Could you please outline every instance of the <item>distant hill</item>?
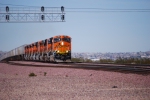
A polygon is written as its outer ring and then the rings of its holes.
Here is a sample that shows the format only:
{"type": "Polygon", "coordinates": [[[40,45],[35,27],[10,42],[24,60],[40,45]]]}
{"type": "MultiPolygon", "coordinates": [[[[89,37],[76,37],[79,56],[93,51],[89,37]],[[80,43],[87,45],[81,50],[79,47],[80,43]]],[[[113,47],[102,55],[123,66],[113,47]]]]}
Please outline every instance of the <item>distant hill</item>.
{"type": "Polygon", "coordinates": [[[150,55],[150,51],[147,51],[146,54],[149,55],[150,55]]]}
{"type": "Polygon", "coordinates": [[[0,51],[0,57],[6,53],[6,51],[0,51]]]}

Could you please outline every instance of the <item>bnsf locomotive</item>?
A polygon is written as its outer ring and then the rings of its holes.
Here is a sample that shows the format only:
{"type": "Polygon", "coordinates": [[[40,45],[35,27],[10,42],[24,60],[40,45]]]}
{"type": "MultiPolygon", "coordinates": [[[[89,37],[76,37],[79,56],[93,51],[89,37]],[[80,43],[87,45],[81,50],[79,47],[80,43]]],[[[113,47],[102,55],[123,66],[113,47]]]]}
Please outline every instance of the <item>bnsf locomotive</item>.
{"type": "Polygon", "coordinates": [[[54,62],[58,62],[67,61],[67,62],[71,61],[71,38],[70,36],[62,35],[58,35],[60,36],[56,36],[43,40],[27,45],[24,45],[14,49],[8,52],[1,57],[0,60],[8,60],[6,61],[15,60],[31,60],[54,62]]]}

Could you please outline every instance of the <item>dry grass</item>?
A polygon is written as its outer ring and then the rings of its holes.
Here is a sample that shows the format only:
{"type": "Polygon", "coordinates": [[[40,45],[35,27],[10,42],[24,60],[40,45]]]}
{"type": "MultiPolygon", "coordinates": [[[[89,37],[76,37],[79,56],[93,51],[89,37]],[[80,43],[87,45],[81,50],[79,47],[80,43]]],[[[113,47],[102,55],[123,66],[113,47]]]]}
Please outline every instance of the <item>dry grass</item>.
{"type": "Polygon", "coordinates": [[[31,77],[38,76],[34,73],[31,73],[30,72],[29,77],[31,77]]]}

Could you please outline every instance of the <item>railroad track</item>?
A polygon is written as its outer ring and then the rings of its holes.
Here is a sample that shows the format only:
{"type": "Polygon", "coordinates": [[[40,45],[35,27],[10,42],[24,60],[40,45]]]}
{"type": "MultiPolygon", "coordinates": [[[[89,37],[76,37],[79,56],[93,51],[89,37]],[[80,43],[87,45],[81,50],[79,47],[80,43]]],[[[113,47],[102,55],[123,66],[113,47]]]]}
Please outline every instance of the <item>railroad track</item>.
{"type": "Polygon", "coordinates": [[[28,66],[41,67],[48,67],[63,68],[77,68],[84,69],[97,70],[101,70],[114,71],[126,73],[130,73],[145,74],[150,74],[150,65],[133,65],[127,64],[123,65],[119,64],[108,64],[92,63],[77,63],[73,62],[69,63],[48,63],[28,61],[10,61],[6,63],[14,65],[28,66]]]}

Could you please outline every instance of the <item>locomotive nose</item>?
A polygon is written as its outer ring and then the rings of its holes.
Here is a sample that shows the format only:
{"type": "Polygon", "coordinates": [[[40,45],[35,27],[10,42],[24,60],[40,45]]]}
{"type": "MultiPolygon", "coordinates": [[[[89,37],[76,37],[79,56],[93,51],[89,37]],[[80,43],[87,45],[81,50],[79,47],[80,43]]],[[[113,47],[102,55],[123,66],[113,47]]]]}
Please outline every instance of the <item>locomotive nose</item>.
{"type": "Polygon", "coordinates": [[[65,54],[69,52],[69,45],[63,41],[61,41],[58,46],[57,51],[56,49],[56,53],[61,54],[65,54]]]}

